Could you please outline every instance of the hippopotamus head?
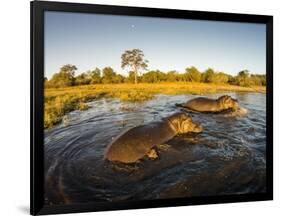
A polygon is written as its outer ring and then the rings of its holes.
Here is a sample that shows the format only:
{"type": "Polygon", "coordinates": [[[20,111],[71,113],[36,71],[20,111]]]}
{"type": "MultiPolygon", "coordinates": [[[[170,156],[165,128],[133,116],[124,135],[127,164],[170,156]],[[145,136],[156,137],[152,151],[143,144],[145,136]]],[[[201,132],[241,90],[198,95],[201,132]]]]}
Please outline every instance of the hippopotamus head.
{"type": "Polygon", "coordinates": [[[219,106],[223,109],[231,109],[231,108],[235,110],[238,109],[239,106],[238,101],[238,100],[231,97],[227,95],[222,95],[224,96],[219,97],[217,100],[219,104],[219,106]]]}
{"type": "Polygon", "coordinates": [[[168,122],[169,120],[170,126],[177,132],[175,133],[181,134],[190,132],[194,132],[198,133],[202,132],[203,129],[201,125],[197,123],[194,123],[190,115],[186,114],[187,113],[179,112],[181,113],[177,113],[167,118],[168,122]]]}

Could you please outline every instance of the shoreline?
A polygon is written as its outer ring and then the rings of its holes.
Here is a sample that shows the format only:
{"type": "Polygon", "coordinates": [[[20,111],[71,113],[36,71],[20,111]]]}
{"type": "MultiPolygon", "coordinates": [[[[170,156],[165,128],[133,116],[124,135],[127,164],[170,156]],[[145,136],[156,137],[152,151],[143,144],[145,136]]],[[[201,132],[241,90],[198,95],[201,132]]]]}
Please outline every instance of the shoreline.
{"type": "Polygon", "coordinates": [[[44,129],[50,128],[61,122],[64,116],[68,113],[75,110],[85,110],[89,108],[86,103],[104,97],[113,98],[118,98],[122,101],[133,102],[140,102],[153,99],[156,94],[170,94],[168,95],[187,94],[200,95],[226,92],[266,93],[266,86],[258,86],[244,87],[232,85],[220,85],[204,83],[190,83],[182,82],[168,83],[147,83],[131,84],[127,83],[117,84],[104,84],[86,85],[61,88],[46,88],[44,92],[44,129]]]}

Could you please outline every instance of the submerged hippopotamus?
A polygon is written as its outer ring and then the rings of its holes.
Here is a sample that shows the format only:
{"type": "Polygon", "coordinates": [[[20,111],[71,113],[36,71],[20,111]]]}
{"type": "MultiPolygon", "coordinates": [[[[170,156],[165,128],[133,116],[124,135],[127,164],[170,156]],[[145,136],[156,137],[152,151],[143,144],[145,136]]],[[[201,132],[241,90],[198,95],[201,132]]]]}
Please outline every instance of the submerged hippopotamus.
{"type": "Polygon", "coordinates": [[[235,110],[239,108],[239,105],[237,100],[227,95],[223,95],[217,99],[211,99],[204,97],[200,97],[192,99],[185,103],[181,104],[177,104],[177,105],[188,109],[193,111],[200,112],[214,112],[212,113],[221,112],[227,110],[235,110]]]}
{"type": "Polygon", "coordinates": [[[146,155],[149,157],[155,158],[157,155],[156,151],[152,148],[167,141],[171,139],[176,135],[191,132],[197,133],[202,132],[202,127],[200,124],[194,123],[189,115],[185,113],[177,113],[165,118],[161,121],[135,127],[128,130],[123,133],[113,140],[112,142],[106,150],[104,158],[110,161],[117,161],[125,163],[133,163],[144,157],[146,155]]]}

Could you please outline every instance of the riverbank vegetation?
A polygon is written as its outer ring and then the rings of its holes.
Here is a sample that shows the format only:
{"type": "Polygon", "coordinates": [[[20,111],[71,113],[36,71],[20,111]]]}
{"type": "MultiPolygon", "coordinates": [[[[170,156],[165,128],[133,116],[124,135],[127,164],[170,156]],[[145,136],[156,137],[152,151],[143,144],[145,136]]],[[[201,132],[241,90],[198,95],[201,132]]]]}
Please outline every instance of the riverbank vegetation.
{"type": "Polygon", "coordinates": [[[134,102],[140,102],[152,99],[155,94],[196,94],[201,95],[211,93],[234,91],[239,92],[265,92],[265,86],[260,86],[244,87],[226,84],[221,84],[189,82],[176,82],[170,83],[167,82],[163,83],[140,83],[136,85],[131,83],[109,84],[94,84],[75,86],[56,88],[45,88],[45,101],[44,124],[44,128],[49,128],[62,121],[64,115],[74,110],[84,110],[88,108],[87,102],[101,98],[117,98],[123,101],[134,102]]]}
{"type": "Polygon", "coordinates": [[[62,121],[64,116],[71,111],[76,110],[84,110],[88,108],[87,102],[103,97],[109,97],[118,98],[123,101],[137,102],[138,101],[145,101],[153,98],[155,94],[203,94],[230,91],[265,92],[266,80],[266,75],[252,74],[247,70],[243,70],[239,72],[234,76],[221,71],[216,71],[210,67],[204,71],[199,71],[195,66],[187,67],[184,72],[173,71],[147,70],[148,62],[144,57],[142,50],[136,49],[131,50],[126,50],[121,56],[121,67],[129,69],[127,77],[116,72],[110,67],[106,67],[102,69],[97,68],[75,75],[77,68],[75,65],[68,64],[61,67],[60,71],[56,73],[49,79],[45,78],[45,96],[44,127],[49,128],[62,121]]]}

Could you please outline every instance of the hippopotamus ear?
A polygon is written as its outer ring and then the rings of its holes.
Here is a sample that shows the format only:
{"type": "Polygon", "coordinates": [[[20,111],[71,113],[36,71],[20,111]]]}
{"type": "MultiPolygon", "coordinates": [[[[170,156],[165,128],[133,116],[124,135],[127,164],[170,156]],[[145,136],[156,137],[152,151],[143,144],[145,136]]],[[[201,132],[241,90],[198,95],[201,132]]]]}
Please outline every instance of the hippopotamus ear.
{"type": "Polygon", "coordinates": [[[181,118],[181,120],[192,120],[191,116],[189,115],[191,114],[186,113],[182,113],[181,118]]]}

